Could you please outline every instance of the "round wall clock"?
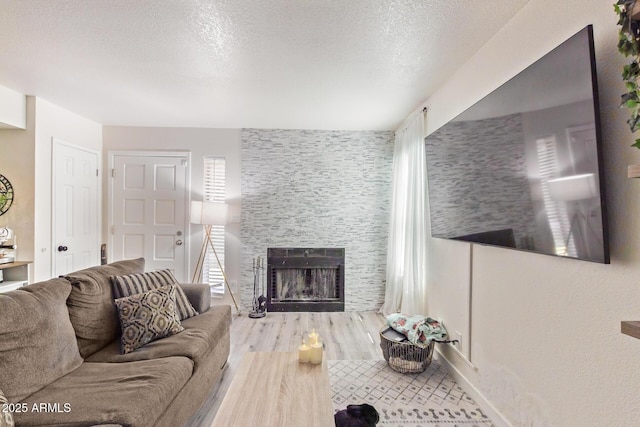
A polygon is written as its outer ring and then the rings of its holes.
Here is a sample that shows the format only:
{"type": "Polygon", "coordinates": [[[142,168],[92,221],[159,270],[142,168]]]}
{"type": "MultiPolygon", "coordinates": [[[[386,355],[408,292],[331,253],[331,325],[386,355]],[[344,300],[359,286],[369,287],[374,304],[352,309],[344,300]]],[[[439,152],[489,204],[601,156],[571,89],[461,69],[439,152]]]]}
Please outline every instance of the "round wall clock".
{"type": "Polygon", "coordinates": [[[14,191],[12,186],[8,179],[2,175],[0,175],[0,215],[3,215],[9,209],[12,204],[14,196],[14,191]]]}

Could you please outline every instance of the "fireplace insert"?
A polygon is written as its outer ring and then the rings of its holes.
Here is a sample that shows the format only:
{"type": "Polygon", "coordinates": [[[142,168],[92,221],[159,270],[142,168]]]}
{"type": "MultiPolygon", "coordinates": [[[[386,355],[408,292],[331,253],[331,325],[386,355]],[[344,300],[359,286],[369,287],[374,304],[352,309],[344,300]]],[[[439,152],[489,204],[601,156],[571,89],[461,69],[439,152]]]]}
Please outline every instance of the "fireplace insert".
{"type": "Polygon", "coordinates": [[[345,248],[269,248],[267,256],[267,310],[284,312],[339,311],[344,311],[345,248]]]}

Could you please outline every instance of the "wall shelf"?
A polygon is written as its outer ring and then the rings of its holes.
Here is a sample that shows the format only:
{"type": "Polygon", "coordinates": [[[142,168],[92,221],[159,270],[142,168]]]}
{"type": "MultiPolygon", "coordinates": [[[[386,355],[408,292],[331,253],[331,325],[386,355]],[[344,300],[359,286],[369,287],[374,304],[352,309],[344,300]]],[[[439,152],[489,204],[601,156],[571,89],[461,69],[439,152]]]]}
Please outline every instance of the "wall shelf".
{"type": "Polygon", "coordinates": [[[628,166],[627,167],[627,178],[640,178],[640,165],[630,165],[628,166]]]}
{"type": "Polygon", "coordinates": [[[622,321],[621,324],[621,332],[632,337],[640,339],[640,321],[622,321]]]}
{"type": "Polygon", "coordinates": [[[628,178],[640,178],[640,165],[636,164],[637,165],[629,165],[628,168],[628,178]]]}

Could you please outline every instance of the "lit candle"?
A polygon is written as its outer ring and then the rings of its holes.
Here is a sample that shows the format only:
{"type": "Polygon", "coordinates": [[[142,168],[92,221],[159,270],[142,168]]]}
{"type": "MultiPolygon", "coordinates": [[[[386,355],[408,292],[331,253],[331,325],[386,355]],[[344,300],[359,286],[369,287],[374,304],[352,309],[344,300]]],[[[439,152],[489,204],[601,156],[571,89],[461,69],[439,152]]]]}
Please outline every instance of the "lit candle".
{"type": "Polygon", "coordinates": [[[309,361],[313,364],[318,364],[322,363],[323,353],[323,349],[322,344],[319,338],[318,339],[315,344],[311,345],[310,350],[309,361]]]}
{"type": "Polygon", "coordinates": [[[307,344],[305,339],[303,339],[302,345],[299,346],[298,351],[298,361],[301,363],[305,363],[310,361],[310,357],[311,349],[307,344]]]}
{"type": "Polygon", "coordinates": [[[315,329],[312,329],[312,331],[308,336],[308,342],[309,346],[312,346],[319,342],[319,336],[316,332],[315,329]]]}

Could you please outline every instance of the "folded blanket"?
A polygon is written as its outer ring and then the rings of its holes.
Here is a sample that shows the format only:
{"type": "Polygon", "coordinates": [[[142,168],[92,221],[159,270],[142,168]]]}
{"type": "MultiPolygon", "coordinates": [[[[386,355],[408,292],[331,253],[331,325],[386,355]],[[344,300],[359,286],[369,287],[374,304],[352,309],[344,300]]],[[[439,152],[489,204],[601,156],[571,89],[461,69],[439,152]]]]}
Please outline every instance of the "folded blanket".
{"type": "Polygon", "coordinates": [[[414,344],[421,347],[426,347],[434,340],[446,340],[447,334],[446,330],[443,325],[439,322],[429,317],[419,316],[407,316],[399,313],[395,313],[387,316],[387,322],[390,327],[406,336],[409,341],[414,344]]]}

